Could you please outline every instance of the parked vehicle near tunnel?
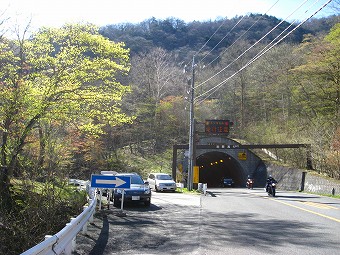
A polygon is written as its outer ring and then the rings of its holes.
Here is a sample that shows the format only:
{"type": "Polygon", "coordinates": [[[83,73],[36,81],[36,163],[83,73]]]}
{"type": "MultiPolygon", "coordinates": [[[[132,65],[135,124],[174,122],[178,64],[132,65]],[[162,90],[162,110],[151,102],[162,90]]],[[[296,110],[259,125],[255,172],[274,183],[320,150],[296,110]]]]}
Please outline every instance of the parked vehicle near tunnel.
{"type": "Polygon", "coordinates": [[[148,177],[147,181],[149,184],[151,189],[153,189],[156,191],[170,191],[175,192],[176,188],[176,184],[175,182],[169,174],[163,173],[150,173],[148,177]]]}
{"type": "Polygon", "coordinates": [[[118,173],[120,174],[116,174],[116,176],[121,176],[130,177],[131,181],[131,184],[129,189],[121,189],[117,188],[113,189],[113,192],[111,197],[111,201],[113,200],[114,204],[117,208],[120,204],[122,199],[122,194],[124,191],[124,202],[139,203],[144,203],[145,206],[150,206],[151,202],[151,191],[148,183],[143,181],[142,177],[140,175],[133,173],[118,173]]]}
{"type": "Polygon", "coordinates": [[[229,178],[224,178],[223,181],[223,185],[222,183],[223,187],[233,187],[234,186],[234,182],[233,179],[229,178]]]}

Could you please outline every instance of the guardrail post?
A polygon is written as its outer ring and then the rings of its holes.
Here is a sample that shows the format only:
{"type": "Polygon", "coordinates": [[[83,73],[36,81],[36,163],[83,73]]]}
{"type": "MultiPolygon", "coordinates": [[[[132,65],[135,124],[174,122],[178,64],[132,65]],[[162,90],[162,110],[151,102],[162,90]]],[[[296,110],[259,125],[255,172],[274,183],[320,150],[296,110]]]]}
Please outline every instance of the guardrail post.
{"type": "MultiPolygon", "coordinates": [[[[83,227],[82,230],[82,234],[85,234],[83,235],[87,234],[87,222],[86,222],[83,227]]],[[[87,206],[83,206],[83,211],[87,209],[89,207],[87,206]]]]}
{"type": "MultiPolygon", "coordinates": [[[[68,254],[71,255],[74,250],[75,252],[76,248],[76,235],[72,240],[70,244],[70,247],[71,253],[68,254]]],[[[72,224],[72,222],[77,218],[71,218],[71,222],[69,224],[73,225],[72,224]]],[[[68,255],[67,252],[66,254],[68,255]]]]}
{"type": "MultiPolygon", "coordinates": [[[[94,213],[93,213],[92,213],[89,219],[89,222],[92,223],[93,223],[94,219],[93,217],[94,213]]],[[[92,199],[89,199],[89,205],[92,204],[92,199]]],[[[95,212],[96,208],[95,206],[94,212],[95,212]]]]}
{"type": "MultiPolygon", "coordinates": [[[[67,255],[71,255],[72,253],[73,247],[72,249],[73,243],[73,238],[72,240],[69,244],[68,242],[64,249],[64,254],[67,255]]],[[[66,226],[71,225],[73,224],[71,223],[67,223],[66,226]]]]}
{"type": "Polygon", "coordinates": [[[206,195],[207,187],[207,183],[204,183],[203,186],[203,191],[204,195],[206,195]]]}

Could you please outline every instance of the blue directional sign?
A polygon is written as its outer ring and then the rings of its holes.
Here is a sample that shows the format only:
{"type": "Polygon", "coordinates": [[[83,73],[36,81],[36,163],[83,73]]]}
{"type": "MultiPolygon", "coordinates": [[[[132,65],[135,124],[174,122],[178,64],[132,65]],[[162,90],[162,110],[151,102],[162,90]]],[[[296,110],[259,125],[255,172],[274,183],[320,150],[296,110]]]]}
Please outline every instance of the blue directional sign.
{"type": "Polygon", "coordinates": [[[109,188],[107,189],[115,188],[119,188],[123,189],[124,188],[129,189],[131,184],[131,180],[130,177],[123,176],[105,175],[92,175],[91,178],[91,187],[94,188],[109,188]]]}

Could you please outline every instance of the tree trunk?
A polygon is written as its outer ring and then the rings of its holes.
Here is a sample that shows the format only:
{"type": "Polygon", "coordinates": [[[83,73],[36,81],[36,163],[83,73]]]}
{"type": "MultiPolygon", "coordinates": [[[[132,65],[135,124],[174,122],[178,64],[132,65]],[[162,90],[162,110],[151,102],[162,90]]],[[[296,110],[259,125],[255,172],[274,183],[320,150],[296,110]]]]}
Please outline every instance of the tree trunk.
{"type": "Polygon", "coordinates": [[[5,210],[9,210],[11,209],[12,199],[11,201],[10,186],[10,180],[8,172],[8,167],[6,166],[1,166],[0,171],[1,169],[0,178],[0,208],[4,208],[5,210]]]}
{"type": "Polygon", "coordinates": [[[39,139],[40,147],[38,163],[38,167],[41,168],[42,168],[44,164],[45,154],[45,150],[46,144],[41,126],[39,126],[39,139]]]}
{"type": "Polygon", "coordinates": [[[4,125],[4,130],[2,134],[1,158],[0,177],[0,205],[5,208],[9,208],[10,204],[11,204],[10,187],[10,177],[9,170],[7,166],[7,145],[8,135],[7,130],[9,130],[10,123],[10,119],[6,118],[4,125]]]}

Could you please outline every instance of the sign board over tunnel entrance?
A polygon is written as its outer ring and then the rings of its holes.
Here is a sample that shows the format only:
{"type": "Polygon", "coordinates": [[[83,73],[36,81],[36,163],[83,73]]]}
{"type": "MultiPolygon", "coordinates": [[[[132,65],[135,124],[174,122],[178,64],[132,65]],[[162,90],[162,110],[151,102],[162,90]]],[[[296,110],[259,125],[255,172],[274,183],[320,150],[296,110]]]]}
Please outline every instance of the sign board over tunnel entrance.
{"type": "Polygon", "coordinates": [[[205,133],[210,134],[224,134],[224,135],[229,133],[230,127],[230,126],[234,125],[232,124],[234,123],[228,120],[205,120],[205,133]]]}

